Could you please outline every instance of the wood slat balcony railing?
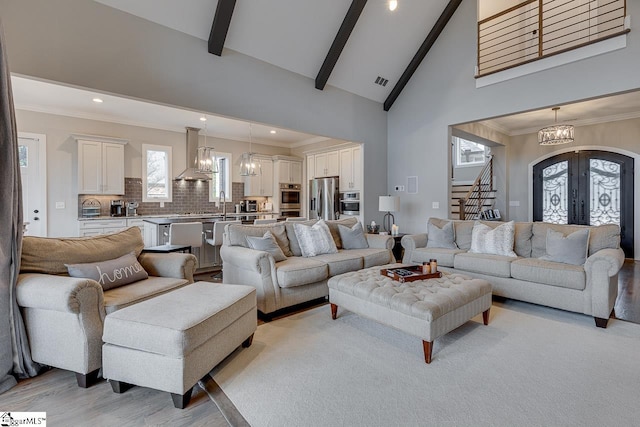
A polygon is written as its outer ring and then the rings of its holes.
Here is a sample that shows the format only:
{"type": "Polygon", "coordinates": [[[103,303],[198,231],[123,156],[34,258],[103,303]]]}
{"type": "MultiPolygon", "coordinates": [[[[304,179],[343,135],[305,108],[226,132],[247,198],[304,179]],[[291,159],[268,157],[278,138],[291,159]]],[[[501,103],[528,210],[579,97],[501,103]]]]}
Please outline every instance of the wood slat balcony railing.
{"type": "Polygon", "coordinates": [[[626,11],[626,0],[528,0],[478,22],[478,73],[476,77],[480,77],[584,46],[629,32],[625,25],[626,11]]]}

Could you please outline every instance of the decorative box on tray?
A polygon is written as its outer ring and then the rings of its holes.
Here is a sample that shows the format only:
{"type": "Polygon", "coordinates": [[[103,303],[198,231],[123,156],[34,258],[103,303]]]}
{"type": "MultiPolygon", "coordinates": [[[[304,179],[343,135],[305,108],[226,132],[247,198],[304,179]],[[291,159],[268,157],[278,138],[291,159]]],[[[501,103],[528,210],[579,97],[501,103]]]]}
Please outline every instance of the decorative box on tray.
{"type": "Polygon", "coordinates": [[[404,266],[402,267],[383,269],[380,270],[380,274],[402,283],[420,280],[424,280],[442,277],[442,272],[438,271],[434,273],[423,273],[422,266],[404,266]]]}

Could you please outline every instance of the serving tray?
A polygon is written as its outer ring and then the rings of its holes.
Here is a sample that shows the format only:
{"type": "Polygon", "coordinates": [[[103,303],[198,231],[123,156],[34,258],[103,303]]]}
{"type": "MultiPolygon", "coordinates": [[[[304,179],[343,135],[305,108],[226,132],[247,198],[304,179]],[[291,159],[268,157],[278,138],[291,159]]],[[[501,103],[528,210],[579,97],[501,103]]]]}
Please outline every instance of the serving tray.
{"type": "Polygon", "coordinates": [[[422,266],[406,266],[380,270],[380,274],[390,278],[401,283],[438,278],[442,277],[442,272],[438,271],[434,273],[422,274],[422,266]]]}

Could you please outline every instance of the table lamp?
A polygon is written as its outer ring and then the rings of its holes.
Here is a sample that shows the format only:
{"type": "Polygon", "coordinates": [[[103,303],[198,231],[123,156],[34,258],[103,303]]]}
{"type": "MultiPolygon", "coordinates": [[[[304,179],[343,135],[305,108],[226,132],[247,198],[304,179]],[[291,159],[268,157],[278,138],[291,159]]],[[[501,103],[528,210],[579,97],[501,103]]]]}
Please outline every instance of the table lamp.
{"type": "Polygon", "coordinates": [[[389,196],[379,196],[379,211],[386,212],[383,219],[383,226],[385,231],[390,232],[391,230],[391,225],[395,223],[395,218],[391,212],[395,212],[399,210],[400,204],[400,200],[398,196],[389,196]]]}

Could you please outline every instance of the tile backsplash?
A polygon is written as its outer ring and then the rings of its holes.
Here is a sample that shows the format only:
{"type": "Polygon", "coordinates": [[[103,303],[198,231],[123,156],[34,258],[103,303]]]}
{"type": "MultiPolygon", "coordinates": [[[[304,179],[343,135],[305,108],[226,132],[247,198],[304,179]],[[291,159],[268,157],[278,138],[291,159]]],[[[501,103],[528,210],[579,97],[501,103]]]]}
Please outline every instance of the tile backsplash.
{"type": "MultiPolygon", "coordinates": [[[[105,195],[78,195],[78,216],[81,217],[82,203],[88,199],[97,199],[101,205],[101,216],[110,216],[110,200],[121,199],[127,202],[139,202],[138,215],[154,215],[209,212],[222,212],[222,206],[218,209],[214,202],[209,202],[208,192],[210,183],[206,181],[172,181],[173,201],[165,204],[161,209],[159,202],[142,202],[142,178],[125,178],[125,196],[105,195]]],[[[233,212],[235,204],[244,199],[244,184],[240,182],[232,182],[232,202],[226,202],[227,212],[233,212]]]]}

